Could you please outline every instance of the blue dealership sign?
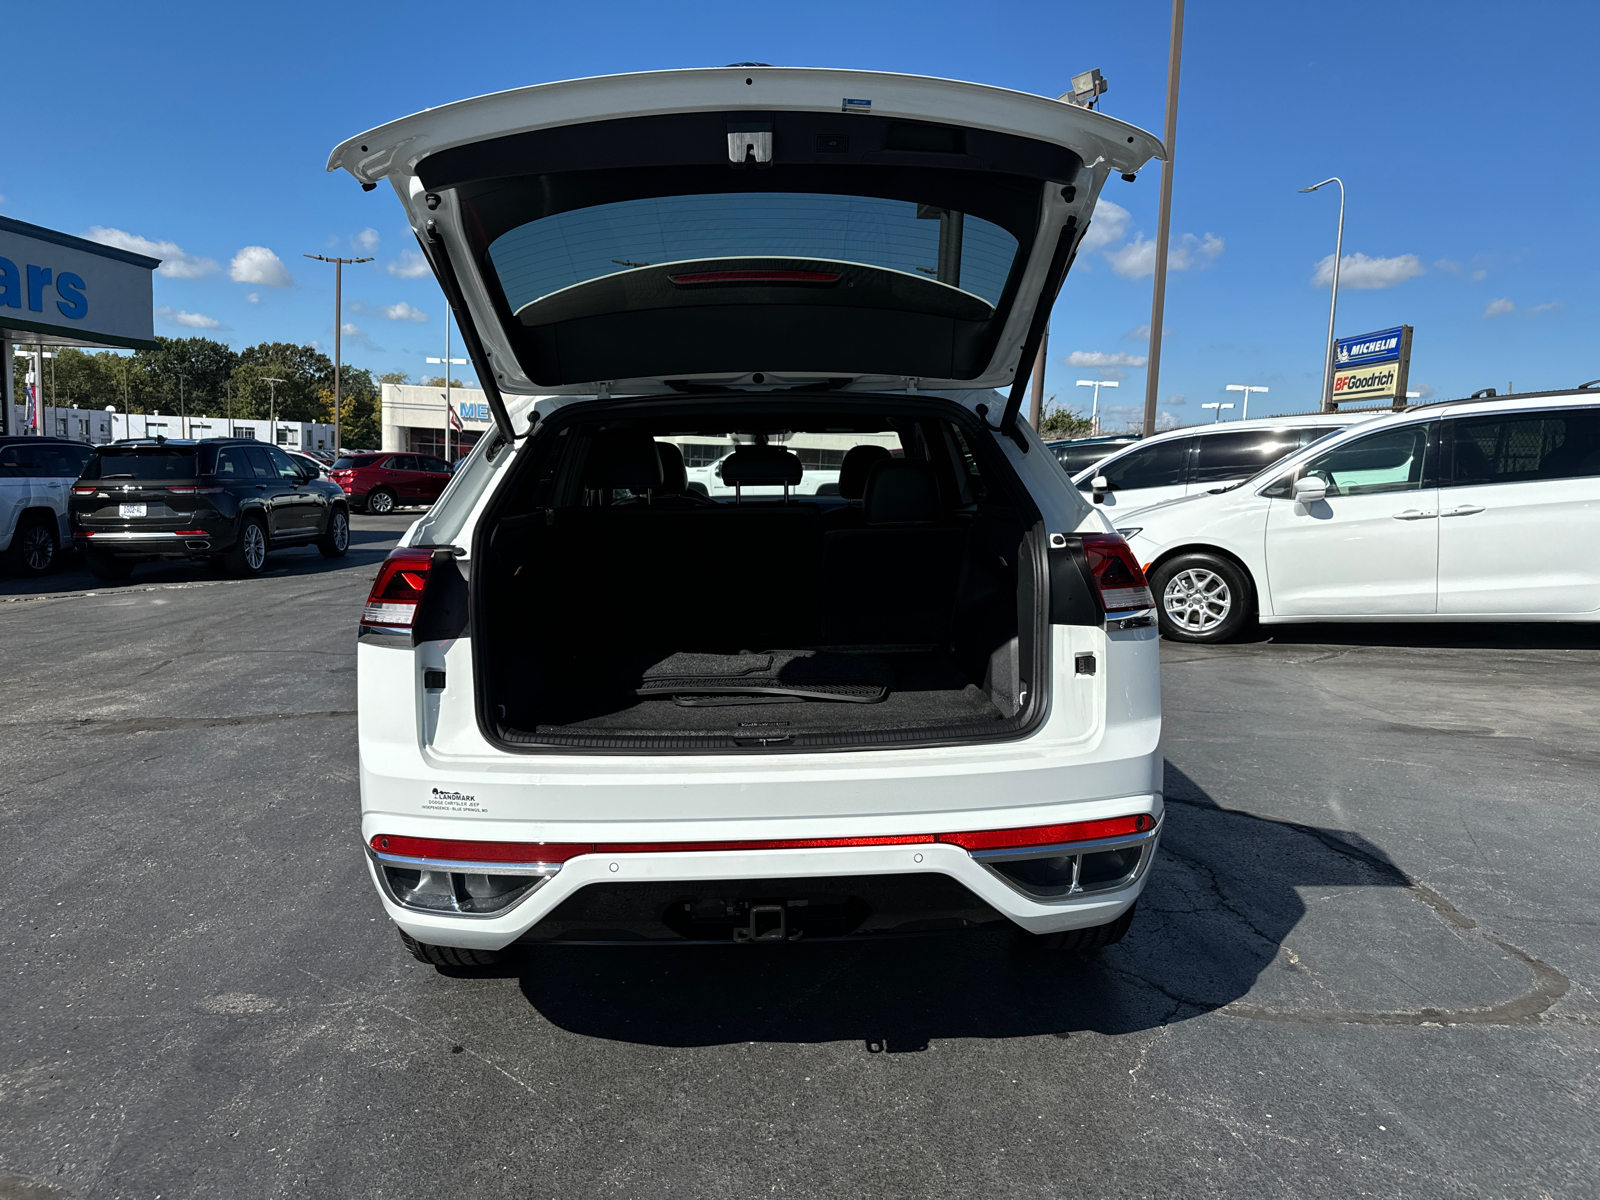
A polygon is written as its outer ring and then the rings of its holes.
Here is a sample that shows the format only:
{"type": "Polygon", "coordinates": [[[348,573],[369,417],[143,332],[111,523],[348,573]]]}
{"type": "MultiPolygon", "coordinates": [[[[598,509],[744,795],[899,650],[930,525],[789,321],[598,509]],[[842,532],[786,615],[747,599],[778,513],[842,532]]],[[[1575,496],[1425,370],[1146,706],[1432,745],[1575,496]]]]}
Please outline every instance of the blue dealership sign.
{"type": "Polygon", "coordinates": [[[1404,326],[1369,333],[1336,339],[1335,358],[1337,368],[1362,366],[1394,361],[1400,358],[1402,338],[1404,326]]]}

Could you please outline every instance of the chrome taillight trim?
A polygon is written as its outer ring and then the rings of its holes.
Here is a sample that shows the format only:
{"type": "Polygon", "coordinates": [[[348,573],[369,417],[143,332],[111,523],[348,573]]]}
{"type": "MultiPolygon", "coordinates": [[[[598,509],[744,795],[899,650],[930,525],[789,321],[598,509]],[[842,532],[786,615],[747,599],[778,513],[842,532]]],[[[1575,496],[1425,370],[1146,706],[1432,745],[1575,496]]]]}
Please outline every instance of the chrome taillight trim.
{"type": "Polygon", "coordinates": [[[536,862],[519,864],[470,862],[402,856],[382,853],[369,848],[368,853],[381,864],[408,869],[440,870],[466,874],[496,874],[526,876],[553,876],[559,872],[563,864],[555,862],[536,862]]]}
{"type": "Polygon", "coordinates": [[[1098,896],[1130,887],[1139,881],[1149,869],[1164,822],[1158,822],[1155,828],[1140,835],[1023,849],[972,852],[972,857],[995,877],[1014,891],[1037,903],[1071,902],[1087,896],[1098,896]],[[1000,863],[1052,857],[1070,857],[1073,861],[1071,881],[1069,885],[1047,888],[1031,888],[998,869],[1000,863]],[[1085,887],[1079,879],[1085,854],[1133,848],[1141,850],[1138,859],[1131,871],[1119,878],[1085,887]]]}
{"type": "Polygon", "coordinates": [[[969,852],[973,858],[982,861],[1006,861],[1081,854],[1109,850],[1117,850],[1154,841],[1159,835],[1162,826],[1159,822],[1154,828],[1143,833],[1096,840],[969,852]]]}

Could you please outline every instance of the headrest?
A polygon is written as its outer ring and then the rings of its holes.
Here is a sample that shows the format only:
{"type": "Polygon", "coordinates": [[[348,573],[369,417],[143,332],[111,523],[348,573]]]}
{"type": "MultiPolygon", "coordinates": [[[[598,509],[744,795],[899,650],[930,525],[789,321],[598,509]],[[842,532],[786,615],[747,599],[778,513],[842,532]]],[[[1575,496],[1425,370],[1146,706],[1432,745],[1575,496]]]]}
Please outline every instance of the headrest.
{"type": "Polygon", "coordinates": [[[867,480],[873,466],[892,457],[889,450],[883,446],[871,444],[853,446],[845,455],[840,468],[838,486],[838,494],[847,499],[858,500],[864,497],[867,480]]]}
{"type": "Polygon", "coordinates": [[[658,491],[666,495],[683,495],[687,489],[687,476],[683,456],[679,447],[673,442],[655,442],[662,470],[662,483],[658,491]]]}
{"type": "Polygon", "coordinates": [[[920,462],[892,458],[874,465],[868,478],[864,499],[864,519],[868,526],[936,524],[942,515],[935,476],[929,466],[920,462]]]}
{"type": "Polygon", "coordinates": [[[779,446],[746,446],[739,449],[724,460],[722,467],[722,481],[729,486],[797,486],[802,480],[803,468],[798,456],[779,446]]]}
{"type": "Polygon", "coordinates": [[[661,461],[656,443],[648,434],[626,431],[604,431],[592,437],[582,479],[583,487],[597,489],[626,489],[639,492],[660,487],[663,479],[661,461]]]}

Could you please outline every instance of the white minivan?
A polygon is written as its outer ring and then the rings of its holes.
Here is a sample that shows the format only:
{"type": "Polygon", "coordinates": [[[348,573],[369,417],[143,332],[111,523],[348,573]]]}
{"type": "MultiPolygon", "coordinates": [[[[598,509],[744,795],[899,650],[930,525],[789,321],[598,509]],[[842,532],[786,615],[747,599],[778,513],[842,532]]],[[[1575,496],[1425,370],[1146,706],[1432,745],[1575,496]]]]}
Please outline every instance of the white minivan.
{"type": "Polygon", "coordinates": [[[432,109],[350,139],[330,159],[366,186],[391,183],[456,314],[495,421],[441,497],[382,565],[361,618],[358,652],[361,833],[373,884],[412,954],[435,965],[478,965],[511,948],[555,941],[772,943],[1000,926],[1076,950],[1110,944],[1127,931],[1163,825],[1159,668],[1150,592],[1125,543],[1077,492],[1018,412],[1047,318],[1103,183],[1163,155],[1152,136],[1093,111],[1001,88],[893,74],[745,66],[608,77],[537,86],[432,109]],[[805,433],[861,446],[862,497],[794,495],[804,468],[788,442],[805,433]],[[735,496],[692,493],[671,443],[736,441],[721,470],[735,496]]]}
{"type": "Polygon", "coordinates": [[[1167,500],[1227,487],[1250,477],[1303,446],[1373,416],[1372,411],[1355,411],[1266,418],[1172,430],[1135,443],[1126,449],[1074,474],[1073,482],[1120,526],[1130,512],[1167,500]]]}
{"type": "Polygon", "coordinates": [[[1306,449],[1230,491],[1194,496],[1142,510],[1123,528],[1156,590],[1162,629],[1172,639],[1212,643],[1236,636],[1258,618],[1262,624],[1311,621],[1598,621],[1600,610],[1600,396],[1588,385],[1569,391],[1440,403],[1374,419],[1306,449]]]}

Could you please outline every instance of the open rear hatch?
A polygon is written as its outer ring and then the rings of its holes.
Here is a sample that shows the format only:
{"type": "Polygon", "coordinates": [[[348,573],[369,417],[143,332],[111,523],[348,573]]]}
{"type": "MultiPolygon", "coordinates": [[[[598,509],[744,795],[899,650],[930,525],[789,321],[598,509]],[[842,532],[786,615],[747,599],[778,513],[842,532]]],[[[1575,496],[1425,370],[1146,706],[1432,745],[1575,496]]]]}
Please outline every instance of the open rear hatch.
{"type": "Polygon", "coordinates": [[[1114,119],[1042,97],[968,83],[870,72],[742,66],[597,78],[536,86],[447,105],[368,131],[334,149],[328,169],[346,168],[367,187],[388,178],[458,315],[497,419],[509,427],[499,393],[648,393],[720,385],[816,383],[852,390],[1002,387],[1018,382],[1108,173],[1132,174],[1163,151],[1154,137],[1114,119]]]}

